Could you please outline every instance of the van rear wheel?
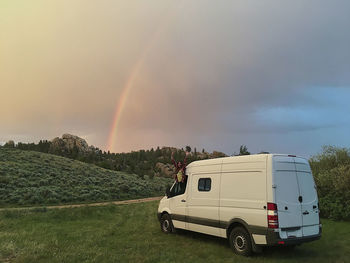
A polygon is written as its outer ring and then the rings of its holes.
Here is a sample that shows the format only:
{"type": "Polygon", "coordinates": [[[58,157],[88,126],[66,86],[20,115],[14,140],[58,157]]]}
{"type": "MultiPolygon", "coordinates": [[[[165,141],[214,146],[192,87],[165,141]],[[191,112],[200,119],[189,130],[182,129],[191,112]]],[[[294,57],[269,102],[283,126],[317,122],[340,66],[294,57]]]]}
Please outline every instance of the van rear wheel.
{"type": "Polygon", "coordinates": [[[242,227],[235,227],[231,232],[229,238],[230,245],[232,249],[235,253],[239,255],[248,256],[252,254],[252,245],[250,236],[248,232],[242,227]]]}
{"type": "Polygon", "coordinates": [[[160,223],[161,227],[161,230],[165,233],[170,233],[174,232],[174,228],[169,214],[163,214],[161,217],[160,223]]]}

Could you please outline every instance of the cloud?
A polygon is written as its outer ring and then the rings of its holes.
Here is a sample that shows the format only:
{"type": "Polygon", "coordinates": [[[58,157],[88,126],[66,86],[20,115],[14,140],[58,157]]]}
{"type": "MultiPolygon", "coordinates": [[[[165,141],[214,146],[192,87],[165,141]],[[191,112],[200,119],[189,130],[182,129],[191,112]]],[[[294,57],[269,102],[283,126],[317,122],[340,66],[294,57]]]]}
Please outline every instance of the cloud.
{"type": "Polygon", "coordinates": [[[260,126],[264,127],[266,131],[273,132],[278,132],[307,131],[335,127],[335,128],[350,127],[350,121],[343,115],[347,110],[348,99],[350,98],[350,88],[328,87],[309,87],[311,88],[296,92],[289,97],[291,101],[288,106],[267,106],[256,112],[256,119],[259,123],[260,126]]]}
{"type": "Polygon", "coordinates": [[[69,131],[83,135],[90,134],[91,143],[103,148],[106,144],[108,134],[118,99],[131,71],[145,49],[152,44],[136,78],[120,122],[115,150],[122,151],[166,145],[182,146],[189,144],[204,147],[210,150],[217,149],[230,153],[241,144],[247,144],[252,151],[266,150],[283,151],[294,150],[298,153],[307,154],[318,150],[325,143],[350,143],[345,135],[349,130],[349,124],[343,119],[349,112],[347,105],[350,83],[350,32],[348,28],[350,21],[348,1],[295,1],[284,3],[277,1],[185,1],[177,3],[153,0],[136,6],[126,1],[102,1],[95,5],[83,5],[81,1],[72,6],[62,1],[56,6],[32,6],[31,11],[25,12],[18,7],[11,6],[11,16],[6,16],[7,26],[0,26],[3,33],[0,46],[5,56],[0,65],[0,85],[3,98],[0,108],[0,119],[2,126],[0,141],[19,133],[26,135],[29,139],[41,136],[53,137],[69,131]],[[165,19],[170,9],[173,16],[170,23],[165,19]],[[152,38],[161,26],[163,28],[156,39],[152,38]]]}
{"type": "MultiPolygon", "coordinates": [[[[155,50],[154,59],[150,58],[145,67],[152,84],[143,85],[142,80],[135,87],[134,93],[140,92],[139,96],[143,97],[143,91],[150,95],[136,107],[145,114],[140,114],[131,105],[126,113],[135,122],[123,123],[125,130],[136,130],[149,129],[167,131],[182,141],[188,136],[195,141],[201,135],[203,144],[220,134],[232,139],[243,138],[242,143],[261,133],[284,133],[314,131],[322,128],[328,134],[328,128],[342,129],[345,125],[339,116],[347,112],[347,105],[335,106],[344,98],[349,98],[349,92],[344,92],[339,96],[330,96],[339,92],[338,86],[349,86],[350,53],[347,48],[350,43],[350,35],[346,27],[350,20],[344,11],[344,6],[327,4],[317,5],[313,2],[294,2],[288,6],[269,1],[262,6],[245,4],[225,4],[214,9],[196,8],[181,14],[179,21],[189,21],[190,17],[194,19],[185,26],[183,22],[175,25],[170,34],[165,35],[164,43],[155,50]],[[201,14],[206,10],[206,15],[201,14]]],[[[318,139],[319,144],[329,142],[318,139]]],[[[135,101],[142,101],[134,95],[135,101]]],[[[218,138],[216,144],[222,144],[218,138]]]]}

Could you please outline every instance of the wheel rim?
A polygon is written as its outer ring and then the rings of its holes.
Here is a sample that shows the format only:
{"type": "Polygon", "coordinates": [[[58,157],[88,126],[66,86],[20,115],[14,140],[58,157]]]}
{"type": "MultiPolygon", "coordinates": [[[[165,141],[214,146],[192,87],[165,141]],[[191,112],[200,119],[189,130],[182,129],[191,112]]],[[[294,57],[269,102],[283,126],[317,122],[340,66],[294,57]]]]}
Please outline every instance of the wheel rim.
{"type": "Polygon", "coordinates": [[[163,222],[162,226],[164,231],[166,232],[170,231],[169,230],[170,223],[168,219],[165,219],[163,222]]]}
{"type": "Polygon", "coordinates": [[[242,235],[237,235],[234,240],[234,246],[237,251],[241,251],[240,252],[245,250],[246,242],[246,240],[244,236],[242,235]]]}

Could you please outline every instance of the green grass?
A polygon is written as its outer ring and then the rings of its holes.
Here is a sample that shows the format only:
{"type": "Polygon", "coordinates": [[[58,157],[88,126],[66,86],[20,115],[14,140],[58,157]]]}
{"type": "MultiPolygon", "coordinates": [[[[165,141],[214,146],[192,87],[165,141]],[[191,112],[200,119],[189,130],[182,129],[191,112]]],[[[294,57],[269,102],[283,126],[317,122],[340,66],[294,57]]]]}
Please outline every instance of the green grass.
{"type": "Polygon", "coordinates": [[[136,175],[104,169],[93,165],[49,154],[29,151],[25,151],[0,147],[0,207],[40,205],[78,203],[95,202],[138,198],[162,195],[165,191],[166,186],[171,183],[171,179],[163,178],[144,179],[136,175]]]}
{"type": "Polygon", "coordinates": [[[350,222],[336,222],[328,220],[323,220],[323,235],[321,240],[305,244],[291,251],[276,248],[267,250],[262,254],[247,258],[234,255],[231,251],[226,240],[202,234],[185,231],[180,231],[176,234],[167,235],[161,232],[156,215],[158,202],[114,206],[70,208],[69,209],[6,211],[0,211],[0,261],[21,262],[192,262],[306,262],[350,262],[350,222]]]}

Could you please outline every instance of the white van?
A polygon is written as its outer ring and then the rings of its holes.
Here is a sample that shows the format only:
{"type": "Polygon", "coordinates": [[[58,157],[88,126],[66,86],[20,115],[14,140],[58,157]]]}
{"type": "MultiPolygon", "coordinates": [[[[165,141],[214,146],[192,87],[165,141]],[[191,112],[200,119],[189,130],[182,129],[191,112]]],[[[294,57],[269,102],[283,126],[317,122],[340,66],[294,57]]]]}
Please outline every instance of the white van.
{"type": "Polygon", "coordinates": [[[245,255],[261,251],[262,246],[294,246],[302,243],[319,239],[321,235],[321,227],[319,216],[318,198],[315,185],[309,164],[307,160],[293,155],[267,154],[256,154],[258,155],[239,156],[196,161],[188,165],[186,170],[187,180],[182,183],[174,183],[172,187],[167,190],[167,196],[161,199],[158,210],[158,217],[160,221],[162,231],[168,233],[173,232],[177,228],[199,232],[229,239],[230,245],[236,254],[245,255]]]}

